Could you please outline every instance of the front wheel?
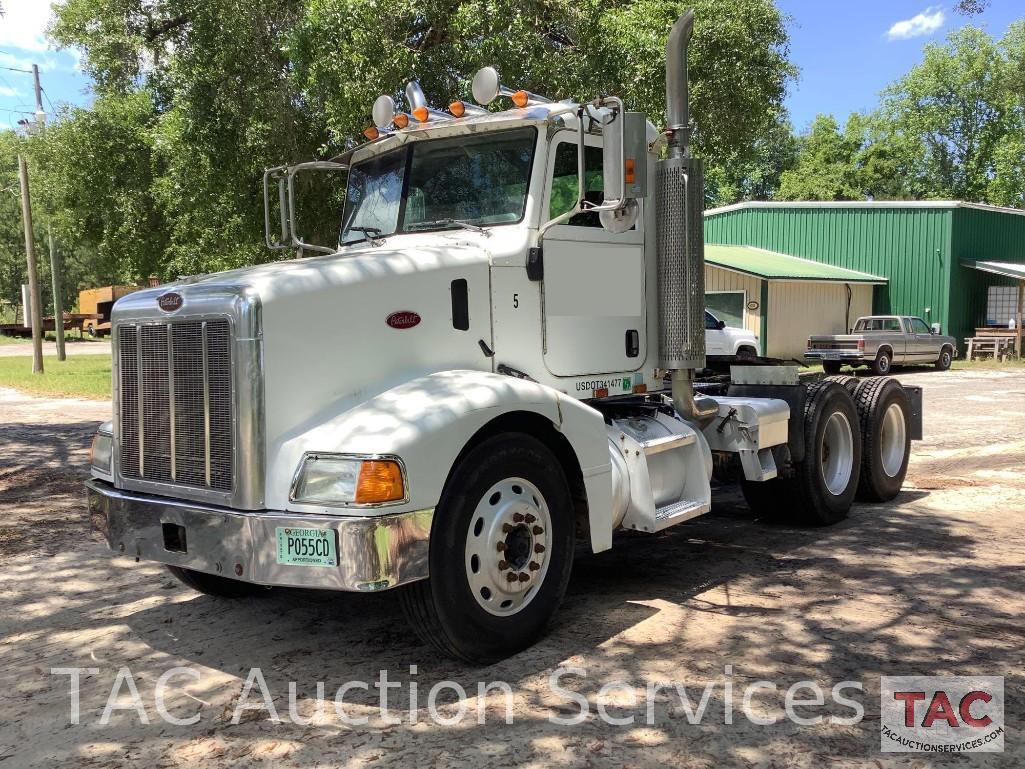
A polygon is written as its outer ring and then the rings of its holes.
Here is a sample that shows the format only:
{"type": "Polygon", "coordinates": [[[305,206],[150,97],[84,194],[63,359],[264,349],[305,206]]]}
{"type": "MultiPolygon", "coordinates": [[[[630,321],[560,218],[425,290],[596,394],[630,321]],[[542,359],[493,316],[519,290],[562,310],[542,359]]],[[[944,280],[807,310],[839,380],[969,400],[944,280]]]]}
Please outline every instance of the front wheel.
{"type": "Polygon", "coordinates": [[[488,439],[468,453],[452,473],[435,513],[431,537],[428,579],[408,586],[401,591],[404,612],[420,638],[443,653],[472,663],[487,664],[514,654],[537,641],[561,602],[570,578],[575,533],[572,499],[558,460],[543,443],[525,434],[505,433],[488,439]]]}
{"type": "Polygon", "coordinates": [[[952,353],[950,349],[945,347],[941,352],[939,357],[934,365],[936,370],[944,371],[950,369],[952,362],[952,353]]]}

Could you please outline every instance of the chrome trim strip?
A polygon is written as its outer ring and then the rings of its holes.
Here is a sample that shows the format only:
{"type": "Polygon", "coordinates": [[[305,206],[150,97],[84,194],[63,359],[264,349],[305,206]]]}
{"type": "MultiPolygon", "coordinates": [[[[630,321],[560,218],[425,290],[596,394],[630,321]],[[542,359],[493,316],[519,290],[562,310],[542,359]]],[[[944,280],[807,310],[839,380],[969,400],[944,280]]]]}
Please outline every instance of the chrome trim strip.
{"type": "Polygon", "coordinates": [[[201,328],[202,364],[203,384],[204,430],[204,445],[205,483],[208,489],[211,485],[210,410],[208,338],[207,321],[202,321],[201,328]]]}
{"type": "Polygon", "coordinates": [[[144,463],[145,451],[144,408],[143,349],[141,329],[136,324],[136,351],[137,405],[138,413],[139,473],[140,479],[145,477],[144,463]]]}
{"type": "Polygon", "coordinates": [[[168,366],[169,410],[170,465],[170,472],[172,481],[176,481],[176,427],[175,374],[174,351],[172,324],[167,324],[168,366]]]}
{"type": "Polygon", "coordinates": [[[123,492],[96,478],[86,482],[89,512],[93,527],[105,536],[111,549],[130,557],[159,562],[257,584],[364,592],[384,590],[429,577],[429,537],[435,512],[433,508],[402,513],[373,516],[322,516],[276,511],[243,511],[203,506],[174,499],[123,492]],[[337,537],[338,567],[284,565],[277,563],[277,528],[316,528],[333,530],[337,537]],[[188,552],[170,551],[164,548],[163,524],[185,527],[188,552]]]}

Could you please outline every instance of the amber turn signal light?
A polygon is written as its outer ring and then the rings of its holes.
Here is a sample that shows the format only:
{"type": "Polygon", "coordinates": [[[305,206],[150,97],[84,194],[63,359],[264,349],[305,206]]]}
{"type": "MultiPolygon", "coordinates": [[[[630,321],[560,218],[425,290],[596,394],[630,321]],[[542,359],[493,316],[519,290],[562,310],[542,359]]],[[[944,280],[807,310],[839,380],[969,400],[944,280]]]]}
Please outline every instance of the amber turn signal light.
{"type": "Polygon", "coordinates": [[[405,498],[405,489],[402,469],[398,462],[391,460],[366,460],[361,465],[356,487],[355,500],[357,504],[376,504],[399,501],[405,498]]]}

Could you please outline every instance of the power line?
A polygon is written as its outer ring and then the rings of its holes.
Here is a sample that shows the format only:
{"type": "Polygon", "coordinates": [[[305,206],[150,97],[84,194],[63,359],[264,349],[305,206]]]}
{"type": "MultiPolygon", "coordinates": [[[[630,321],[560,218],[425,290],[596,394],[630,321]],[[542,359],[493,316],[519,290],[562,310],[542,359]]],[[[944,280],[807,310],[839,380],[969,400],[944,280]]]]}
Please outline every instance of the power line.
{"type": "Polygon", "coordinates": [[[0,69],[9,71],[25,73],[32,74],[32,70],[28,70],[19,68],[3,66],[0,66],[0,69]]]}

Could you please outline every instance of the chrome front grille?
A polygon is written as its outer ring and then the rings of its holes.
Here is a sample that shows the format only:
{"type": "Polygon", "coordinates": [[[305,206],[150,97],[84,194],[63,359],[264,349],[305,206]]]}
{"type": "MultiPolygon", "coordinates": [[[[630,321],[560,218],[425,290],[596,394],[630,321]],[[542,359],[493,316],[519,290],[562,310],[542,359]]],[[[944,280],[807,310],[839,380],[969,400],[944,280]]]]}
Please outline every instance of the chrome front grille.
{"type": "Polygon", "coordinates": [[[232,352],[231,326],[226,319],[122,324],[117,327],[119,393],[119,459],[121,476],[146,482],[180,485],[220,492],[231,492],[234,485],[233,449],[232,352]]]}

